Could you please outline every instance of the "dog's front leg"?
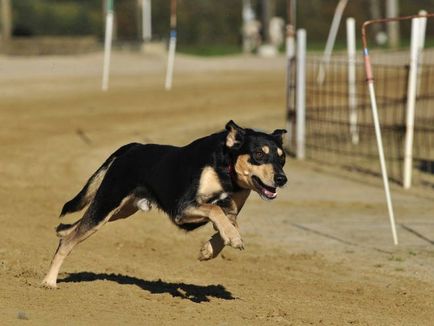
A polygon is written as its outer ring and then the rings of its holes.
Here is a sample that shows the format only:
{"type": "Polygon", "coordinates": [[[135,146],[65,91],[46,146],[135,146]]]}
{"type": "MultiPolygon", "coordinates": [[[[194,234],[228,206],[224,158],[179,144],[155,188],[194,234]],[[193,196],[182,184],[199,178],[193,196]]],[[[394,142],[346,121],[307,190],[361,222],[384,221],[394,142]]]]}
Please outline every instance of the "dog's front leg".
{"type": "MultiPolygon", "coordinates": [[[[232,195],[232,201],[230,205],[226,210],[226,214],[228,218],[234,227],[239,231],[239,229],[237,221],[237,217],[242,208],[250,193],[250,190],[242,190],[232,195]]],[[[212,259],[218,256],[225,246],[224,242],[219,233],[217,233],[212,236],[210,240],[203,244],[199,256],[199,260],[203,261],[212,259]]]]}
{"type": "MultiPolygon", "coordinates": [[[[202,261],[213,259],[219,255],[223,249],[225,245],[223,240],[218,231],[217,233],[216,233],[212,236],[210,240],[203,244],[200,251],[198,259],[202,261]]],[[[228,217],[231,222],[238,231],[239,233],[238,223],[237,225],[236,219],[236,215],[228,215],[228,217]]],[[[244,246],[243,247],[239,249],[244,249],[244,246]]]]}
{"type": "Polygon", "coordinates": [[[235,248],[243,249],[243,243],[241,237],[237,228],[233,225],[229,219],[225,214],[221,207],[213,204],[202,204],[201,206],[195,207],[190,208],[185,211],[182,218],[179,222],[188,223],[189,218],[187,217],[191,216],[196,218],[200,216],[205,217],[210,220],[213,224],[215,228],[219,233],[224,245],[229,245],[235,248]]]}

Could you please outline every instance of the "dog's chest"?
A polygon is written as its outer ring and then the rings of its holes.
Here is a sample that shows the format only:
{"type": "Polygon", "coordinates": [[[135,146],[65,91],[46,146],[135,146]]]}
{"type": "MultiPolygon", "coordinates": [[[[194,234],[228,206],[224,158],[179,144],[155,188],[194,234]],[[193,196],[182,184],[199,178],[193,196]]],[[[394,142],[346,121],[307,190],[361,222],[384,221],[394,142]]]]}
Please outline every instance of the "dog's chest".
{"type": "Polygon", "coordinates": [[[226,192],[218,175],[214,168],[208,166],[203,169],[200,177],[199,182],[198,188],[196,194],[196,200],[199,204],[206,203],[211,203],[226,199],[228,197],[228,193],[226,192]]]}

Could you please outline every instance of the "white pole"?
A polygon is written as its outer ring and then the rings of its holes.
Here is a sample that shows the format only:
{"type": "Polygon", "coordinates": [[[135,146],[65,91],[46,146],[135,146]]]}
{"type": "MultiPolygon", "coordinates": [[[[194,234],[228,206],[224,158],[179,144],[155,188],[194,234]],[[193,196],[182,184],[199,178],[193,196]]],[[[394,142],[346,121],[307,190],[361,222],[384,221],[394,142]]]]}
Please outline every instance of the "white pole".
{"type": "MultiPolygon", "coordinates": [[[[423,50],[425,45],[426,31],[427,19],[428,18],[424,17],[422,18],[418,18],[420,19],[419,28],[420,26],[418,52],[419,50],[418,56],[418,60],[419,68],[418,66],[417,85],[417,90],[416,97],[420,94],[422,78],[422,69],[421,65],[423,64],[423,50]]],[[[421,15],[425,15],[428,13],[424,10],[422,10],[417,14],[421,15]]]]}
{"type": "Polygon", "coordinates": [[[356,82],[356,39],[355,18],[349,18],[346,20],[347,34],[347,40],[348,62],[348,96],[349,112],[350,132],[353,145],[359,143],[359,136],[357,122],[358,119],[357,114],[356,82]]]}
{"type": "Polygon", "coordinates": [[[384,188],[386,196],[387,205],[389,217],[393,238],[394,245],[398,245],[398,237],[397,237],[395,221],[392,203],[388,177],[385,160],[380,125],[379,120],[373,80],[372,79],[368,81],[368,87],[374,124],[380,161],[380,165],[382,173],[384,188]]]}
{"type": "Polygon", "coordinates": [[[302,160],[305,158],[305,108],[306,96],[305,92],[306,86],[306,30],[302,29],[297,31],[297,54],[296,83],[296,155],[297,159],[302,160]]]}
{"type": "MultiPolygon", "coordinates": [[[[386,24],[389,47],[391,48],[395,48],[395,49],[399,47],[400,39],[400,27],[398,22],[394,21],[395,22],[390,22],[386,24]]],[[[399,16],[399,0],[386,0],[385,6],[386,16],[387,18],[391,18],[399,16]]]]}
{"type": "Polygon", "coordinates": [[[410,68],[408,80],[406,114],[406,128],[404,148],[404,158],[403,181],[403,185],[405,189],[409,189],[411,186],[412,170],[413,152],[412,154],[414,131],[414,121],[416,100],[417,82],[418,59],[418,55],[420,43],[419,32],[420,34],[420,25],[421,21],[420,18],[412,18],[411,39],[410,68]]]}
{"type": "Polygon", "coordinates": [[[287,119],[287,124],[286,128],[288,132],[288,142],[289,146],[293,146],[294,130],[294,119],[288,114],[290,114],[289,110],[292,110],[293,100],[293,95],[294,97],[293,91],[291,88],[291,81],[292,69],[294,69],[295,47],[294,29],[292,25],[287,25],[286,48],[287,71],[286,82],[286,100],[288,116],[287,119]]]}
{"type": "Polygon", "coordinates": [[[167,69],[166,73],[165,88],[167,90],[171,90],[172,86],[173,74],[175,57],[176,47],[176,30],[172,30],[171,33],[169,44],[168,57],[167,69]]]}
{"type": "Polygon", "coordinates": [[[104,53],[103,73],[102,80],[102,91],[108,91],[109,81],[110,60],[111,54],[111,50],[113,30],[113,10],[110,1],[107,1],[107,5],[106,24],[105,32],[104,53]]]}
{"type": "Polygon", "coordinates": [[[252,46],[246,31],[247,27],[250,22],[254,20],[254,14],[251,3],[251,0],[243,0],[242,9],[242,17],[243,23],[242,27],[243,47],[243,52],[246,53],[250,53],[252,50],[252,46]]]}
{"type": "Polygon", "coordinates": [[[152,17],[151,13],[152,11],[151,4],[151,0],[141,0],[143,1],[142,6],[142,35],[143,41],[147,41],[151,40],[152,36],[152,17]]]}
{"type": "Polygon", "coordinates": [[[317,78],[317,82],[321,85],[324,81],[325,75],[326,65],[330,60],[337,34],[341,19],[346,6],[349,0],[340,0],[336,8],[332,22],[325,48],[321,64],[320,64],[317,78]]]}
{"type": "Polygon", "coordinates": [[[171,90],[172,86],[173,75],[175,56],[176,49],[177,31],[177,0],[171,0],[171,4],[170,7],[171,11],[170,20],[170,35],[168,55],[168,60],[166,73],[165,86],[165,90],[171,90]]]}

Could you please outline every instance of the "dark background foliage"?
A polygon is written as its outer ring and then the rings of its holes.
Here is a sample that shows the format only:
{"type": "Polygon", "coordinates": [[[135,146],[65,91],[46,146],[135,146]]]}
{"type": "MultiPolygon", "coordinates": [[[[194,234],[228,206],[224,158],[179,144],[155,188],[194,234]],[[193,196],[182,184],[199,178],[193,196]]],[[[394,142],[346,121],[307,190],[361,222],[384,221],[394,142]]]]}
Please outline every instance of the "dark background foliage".
{"type": "MultiPolygon", "coordinates": [[[[103,34],[104,12],[104,2],[100,0],[12,0],[13,8],[14,36],[66,35],[94,35],[101,38],[103,34]]],[[[202,45],[217,44],[237,47],[240,43],[241,13],[242,0],[178,0],[178,32],[180,43],[187,45],[202,45]]],[[[304,1],[298,0],[298,26],[307,28],[309,41],[325,41],[337,2],[337,0],[314,0],[304,1]]],[[[140,30],[140,13],[137,7],[137,0],[115,0],[115,6],[118,41],[132,41],[139,40],[140,30]]],[[[167,38],[169,31],[169,24],[170,0],[153,0],[152,4],[153,28],[153,37],[158,40],[167,38]]],[[[345,15],[355,17],[359,25],[370,17],[369,6],[372,0],[356,0],[349,2],[345,15]]],[[[434,0],[400,0],[401,14],[415,14],[420,9],[434,11],[434,0]]],[[[286,0],[274,0],[276,15],[286,19],[286,0]]],[[[258,17],[261,17],[261,0],[252,0],[253,4],[258,17]]],[[[402,29],[403,36],[409,34],[409,24],[403,24],[402,29]]],[[[384,0],[378,0],[381,10],[381,14],[384,15],[384,0]]],[[[345,36],[343,23],[341,25],[340,38],[345,36]]],[[[434,35],[433,28],[429,27],[428,34],[434,35]]]]}

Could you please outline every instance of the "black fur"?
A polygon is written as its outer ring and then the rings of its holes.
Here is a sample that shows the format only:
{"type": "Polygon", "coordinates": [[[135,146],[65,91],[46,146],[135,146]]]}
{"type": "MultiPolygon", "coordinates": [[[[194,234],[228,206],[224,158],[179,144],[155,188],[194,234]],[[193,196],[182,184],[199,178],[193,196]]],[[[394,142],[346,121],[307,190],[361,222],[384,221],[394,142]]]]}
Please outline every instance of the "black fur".
{"type": "MultiPolygon", "coordinates": [[[[80,192],[71,200],[66,203],[62,209],[61,216],[81,209],[90,203],[87,214],[91,219],[85,223],[97,224],[102,220],[114,209],[120,205],[122,200],[132,194],[137,198],[145,198],[162,210],[174,221],[188,207],[197,205],[196,198],[202,171],[207,165],[214,168],[225,193],[232,194],[241,190],[234,177],[234,165],[238,155],[251,153],[256,148],[265,144],[273,148],[281,147],[283,131],[277,130],[271,135],[249,129],[242,129],[231,121],[227,126],[226,130],[198,139],[183,147],[167,145],[133,143],[123,146],[111,155],[98,170],[94,173],[80,192]],[[89,193],[89,188],[96,176],[105,171],[105,174],[94,195],[89,193]],[[227,137],[232,127],[236,129],[236,142],[231,148],[227,144],[227,137]]],[[[281,173],[283,164],[277,156],[270,154],[267,162],[277,166],[277,172],[281,173]]],[[[177,225],[181,228],[188,231],[193,230],[207,223],[186,223],[177,225]]],[[[227,204],[225,200],[219,200],[217,195],[208,201],[223,207],[227,204]]],[[[263,164],[252,157],[251,164],[263,164]]],[[[58,230],[63,230],[68,227],[61,224],[58,230]]]]}

